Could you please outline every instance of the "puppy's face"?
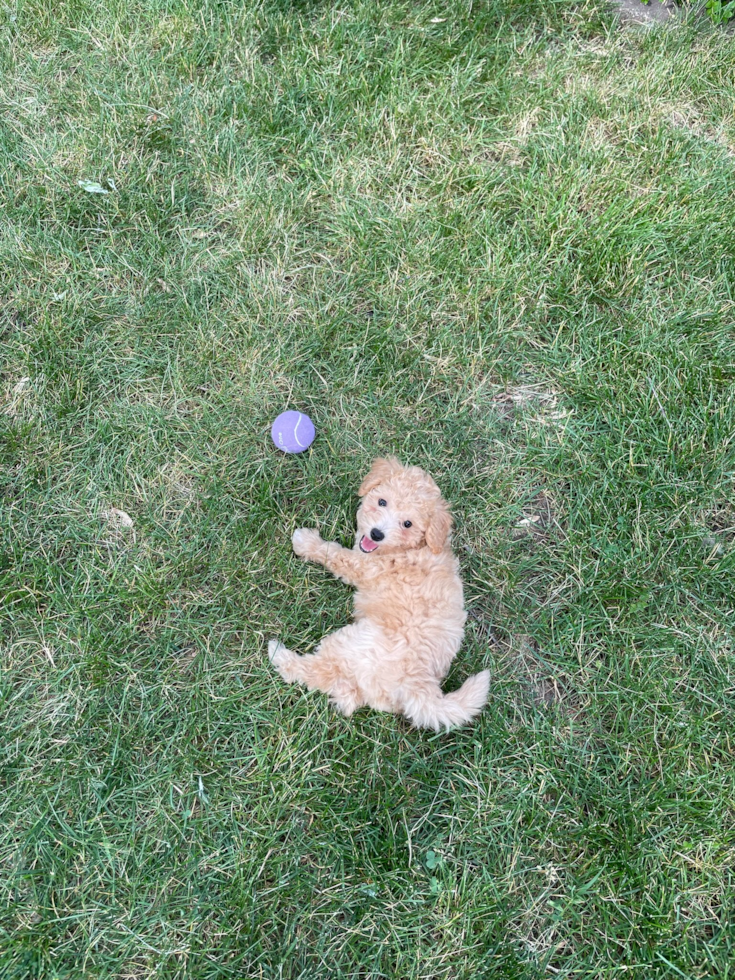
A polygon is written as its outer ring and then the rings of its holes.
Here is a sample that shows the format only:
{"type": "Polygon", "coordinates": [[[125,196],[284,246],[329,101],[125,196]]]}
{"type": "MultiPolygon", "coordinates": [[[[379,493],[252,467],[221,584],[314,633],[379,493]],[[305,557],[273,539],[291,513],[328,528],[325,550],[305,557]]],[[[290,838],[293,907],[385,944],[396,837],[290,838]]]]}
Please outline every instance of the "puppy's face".
{"type": "Polygon", "coordinates": [[[359,489],[362,502],[357,513],[357,548],[364,553],[394,553],[428,546],[435,553],[441,552],[446,545],[452,522],[448,509],[436,484],[424,471],[417,467],[405,467],[393,457],[386,459],[377,459],[359,489]]]}

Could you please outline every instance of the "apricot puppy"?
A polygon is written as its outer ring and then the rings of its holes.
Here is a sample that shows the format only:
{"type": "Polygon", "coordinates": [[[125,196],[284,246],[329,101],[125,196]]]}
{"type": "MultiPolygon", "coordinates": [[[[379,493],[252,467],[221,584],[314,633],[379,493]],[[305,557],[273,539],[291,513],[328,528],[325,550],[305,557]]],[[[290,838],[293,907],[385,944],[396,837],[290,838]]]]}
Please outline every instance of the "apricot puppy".
{"type": "Polygon", "coordinates": [[[362,706],[403,714],[416,726],[438,729],[455,727],[476,717],[488,699],[489,670],[468,678],[457,691],[444,695],[440,685],[461,645],[466,615],[458,563],[450,548],[451,516],[434,480],[417,466],[406,467],[393,458],[377,459],[358,490],[362,500],[357,512],[357,533],[353,550],[323,540],[315,529],[296,529],[292,539],[295,554],[318,563],[355,588],[354,622],[324,637],[312,655],[299,656],[276,640],[269,641],[269,658],[286,682],[299,682],[329,694],[334,705],[347,717],[362,706]]]}

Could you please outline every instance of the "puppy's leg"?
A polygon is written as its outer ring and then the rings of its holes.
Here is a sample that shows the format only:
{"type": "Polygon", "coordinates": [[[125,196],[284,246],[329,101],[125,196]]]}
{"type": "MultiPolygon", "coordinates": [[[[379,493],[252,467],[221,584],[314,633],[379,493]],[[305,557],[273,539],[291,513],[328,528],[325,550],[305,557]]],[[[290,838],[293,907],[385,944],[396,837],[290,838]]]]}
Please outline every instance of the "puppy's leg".
{"type": "Polygon", "coordinates": [[[344,630],[340,630],[322,639],[314,654],[301,656],[288,649],[276,640],[271,640],[268,648],[269,658],[285,681],[289,683],[298,682],[303,684],[310,690],[319,690],[329,695],[332,702],[347,717],[365,702],[347,659],[349,640],[344,630]]]}
{"type": "Polygon", "coordinates": [[[322,565],[328,569],[332,574],[353,586],[358,586],[364,581],[369,568],[361,555],[334,542],[325,542],[315,529],[301,528],[293,532],[292,541],[294,552],[299,556],[322,565]]]}
{"type": "Polygon", "coordinates": [[[268,655],[271,662],[284,680],[288,683],[292,683],[300,679],[299,674],[299,663],[302,658],[294,652],[287,648],[279,640],[271,639],[268,644],[268,655]]]}

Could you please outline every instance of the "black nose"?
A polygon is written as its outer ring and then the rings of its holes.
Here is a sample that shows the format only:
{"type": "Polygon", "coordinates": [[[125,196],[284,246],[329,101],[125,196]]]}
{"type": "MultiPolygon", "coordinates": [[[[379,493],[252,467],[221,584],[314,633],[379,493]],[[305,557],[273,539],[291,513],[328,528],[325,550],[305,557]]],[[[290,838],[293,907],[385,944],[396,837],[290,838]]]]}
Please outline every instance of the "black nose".
{"type": "Polygon", "coordinates": [[[378,542],[382,541],[385,536],[384,532],[377,528],[373,528],[370,533],[370,536],[373,541],[378,542]]]}

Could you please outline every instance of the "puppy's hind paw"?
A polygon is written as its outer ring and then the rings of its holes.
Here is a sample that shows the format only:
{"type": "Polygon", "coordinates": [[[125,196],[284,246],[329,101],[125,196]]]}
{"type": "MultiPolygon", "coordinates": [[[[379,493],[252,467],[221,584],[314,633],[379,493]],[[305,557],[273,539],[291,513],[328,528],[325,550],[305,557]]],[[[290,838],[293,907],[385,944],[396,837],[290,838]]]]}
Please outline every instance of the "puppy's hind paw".
{"type": "Polygon", "coordinates": [[[279,640],[274,639],[269,641],[268,648],[268,655],[271,662],[281,676],[286,682],[291,683],[300,678],[301,674],[301,658],[295,653],[284,646],[279,640]]]}

